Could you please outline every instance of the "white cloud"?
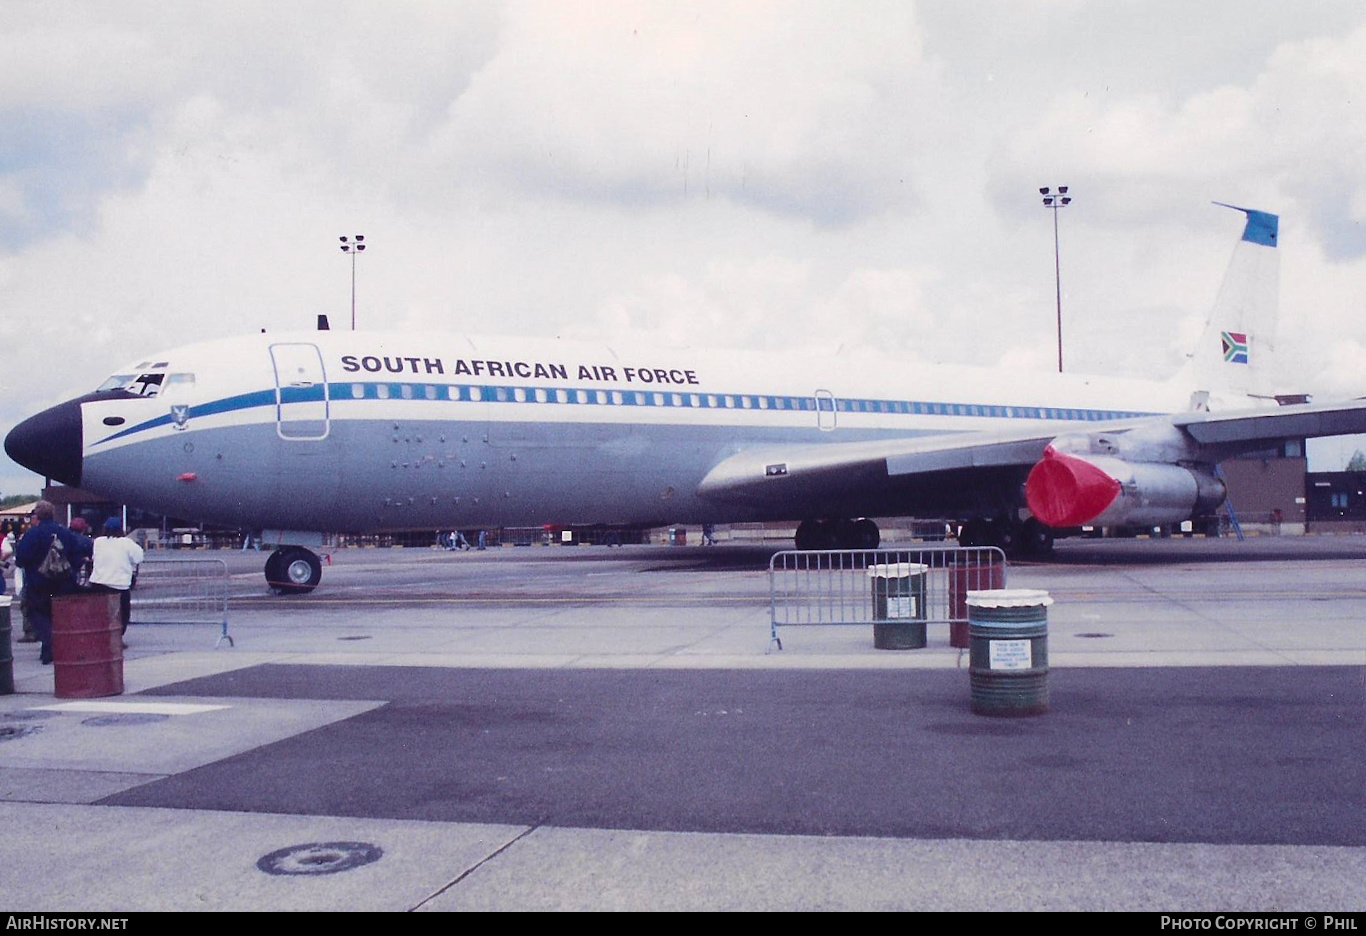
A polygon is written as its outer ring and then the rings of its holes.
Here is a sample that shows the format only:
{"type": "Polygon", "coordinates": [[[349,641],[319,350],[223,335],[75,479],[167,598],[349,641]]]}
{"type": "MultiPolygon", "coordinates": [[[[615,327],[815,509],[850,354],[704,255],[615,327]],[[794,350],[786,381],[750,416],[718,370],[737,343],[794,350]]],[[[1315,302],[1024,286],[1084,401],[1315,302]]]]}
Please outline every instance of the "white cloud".
{"type": "Polygon", "coordinates": [[[680,4],[603,3],[590,5],[515,4],[502,49],[453,105],[440,157],[454,159],[463,170],[534,196],[644,205],[715,198],[826,224],[842,224],[873,211],[891,210],[908,197],[908,188],[890,184],[899,174],[896,155],[915,143],[909,124],[925,104],[928,76],[918,54],[912,7],[902,4],[825,5],[688,3],[680,4]]]}

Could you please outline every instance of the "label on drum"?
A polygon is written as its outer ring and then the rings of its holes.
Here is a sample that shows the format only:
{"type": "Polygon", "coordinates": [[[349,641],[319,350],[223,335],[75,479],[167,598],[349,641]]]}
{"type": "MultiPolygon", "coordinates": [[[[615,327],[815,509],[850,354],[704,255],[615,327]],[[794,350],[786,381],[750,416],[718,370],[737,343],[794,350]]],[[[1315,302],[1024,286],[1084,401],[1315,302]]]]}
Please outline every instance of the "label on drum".
{"type": "Polygon", "coordinates": [[[989,640],[989,670],[1027,670],[1032,668],[1032,641],[1028,639],[1013,639],[1009,640],[989,640]]]}
{"type": "Polygon", "coordinates": [[[908,619],[916,617],[916,596],[888,596],[887,601],[887,619],[908,619]]]}

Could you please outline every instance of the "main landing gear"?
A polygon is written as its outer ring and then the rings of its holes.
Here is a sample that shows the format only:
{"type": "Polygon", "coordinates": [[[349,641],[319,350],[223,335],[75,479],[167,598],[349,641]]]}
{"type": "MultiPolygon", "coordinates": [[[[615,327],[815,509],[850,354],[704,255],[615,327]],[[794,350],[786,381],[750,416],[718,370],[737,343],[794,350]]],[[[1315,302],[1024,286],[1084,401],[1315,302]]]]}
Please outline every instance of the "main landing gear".
{"type": "Polygon", "coordinates": [[[1052,530],[1032,517],[1022,522],[1005,519],[992,519],[976,518],[962,523],[958,537],[959,545],[964,547],[987,546],[997,546],[1012,558],[1040,558],[1051,554],[1055,542],[1052,530]]]}
{"type": "Polygon", "coordinates": [[[880,532],[876,524],[871,520],[865,518],[856,520],[802,521],[796,529],[795,543],[797,550],[862,549],[876,549],[880,543],[880,532]]]}
{"type": "Polygon", "coordinates": [[[265,566],[265,577],[268,585],[277,595],[302,594],[310,592],[320,583],[322,572],[322,564],[318,555],[301,546],[282,546],[268,556],[265,566]]]}

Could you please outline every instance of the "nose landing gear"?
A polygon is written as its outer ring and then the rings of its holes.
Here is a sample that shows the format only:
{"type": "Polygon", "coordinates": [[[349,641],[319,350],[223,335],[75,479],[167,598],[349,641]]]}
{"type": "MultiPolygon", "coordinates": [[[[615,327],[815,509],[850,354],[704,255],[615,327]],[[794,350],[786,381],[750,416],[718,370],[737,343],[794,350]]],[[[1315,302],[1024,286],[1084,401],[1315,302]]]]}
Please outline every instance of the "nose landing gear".
{"type": "Polygon", "coordinates": [[[321,582],[322,566],[319,556],[304,547],[296,546],[283,546],[270,554],[265,565],[265,577],[268,586],[278,595],[303,594],[310,592],[321,582]]]}

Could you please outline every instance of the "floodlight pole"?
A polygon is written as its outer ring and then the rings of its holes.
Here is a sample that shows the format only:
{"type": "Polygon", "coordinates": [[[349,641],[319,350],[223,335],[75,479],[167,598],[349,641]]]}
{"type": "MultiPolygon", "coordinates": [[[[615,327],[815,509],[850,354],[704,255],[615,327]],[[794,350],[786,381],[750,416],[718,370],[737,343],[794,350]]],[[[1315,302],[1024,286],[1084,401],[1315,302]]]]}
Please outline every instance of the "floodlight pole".
{"type": "Polygon", "coordinates": [[[1057,322],[1058,372],[1063,373],[1063,348],[1060,281],[1060,259],[1058,225],[1058,209],[1067,206],[1072,200],[1068,194],[1069,186],[1058,186],[1056,195],[1052,194],[1049,187],[1042,187],[1038,190],[1043,197],[1043,205],[1052,210],[1055,245],[1055,278],[1057,322]]]}
{"type": "Polygon", "coordinates": [[[340,249],[345,253],[349,254],[351,259],[351,330],[356,330],[356,255],[365,250],[364,235],[358,234],[351,238],[340,236],[340,249]]]}

